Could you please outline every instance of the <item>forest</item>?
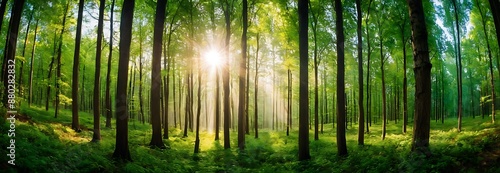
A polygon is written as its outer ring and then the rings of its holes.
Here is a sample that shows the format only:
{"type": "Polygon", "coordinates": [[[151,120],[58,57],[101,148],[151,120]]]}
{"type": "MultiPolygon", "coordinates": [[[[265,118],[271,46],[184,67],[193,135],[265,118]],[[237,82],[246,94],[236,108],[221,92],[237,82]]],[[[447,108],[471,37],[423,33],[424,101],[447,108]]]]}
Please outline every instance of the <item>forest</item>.
{"type": "Polygon", "coordinates": [[[1,70],[0,139],[0,172],[293,172],[500,172],[500,130],[495,111],[500,109],[500,14],[500,0],[190,0],[0,0],[0,38],[7,39],[0,42],[1,70]]]}

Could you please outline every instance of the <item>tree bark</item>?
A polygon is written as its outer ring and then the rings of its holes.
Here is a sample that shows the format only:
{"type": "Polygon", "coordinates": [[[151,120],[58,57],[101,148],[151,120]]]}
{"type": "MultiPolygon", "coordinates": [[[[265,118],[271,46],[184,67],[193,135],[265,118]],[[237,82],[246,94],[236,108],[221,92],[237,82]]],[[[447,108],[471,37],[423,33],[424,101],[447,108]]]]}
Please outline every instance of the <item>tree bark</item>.
{"type": "Polygon", "coordinates": [[[165,17],[165,12],[167,0],[158,0],[157,3],[156,10],[154,27],[153,50],[152,68],[151,75],[150,103],[151,115],[152,133],[152,137],[151,141],[149,145],[152,147],[165,148],[162,138],[161,130],[162,130],[161,124],[160,105],[160,100],[161,94],[157,94],[161,92],[161,77],[162,79],[161,70],[161,61],[162,49],[163,33],[165,17]]]}
{"type": "Polygon", "coordinates": [[[68,0],[68,2],[65,9],[62,26],[61,32],[59,40],[57,60],[56,73],[56,88],[55,107],[55,118],[59,117],[58,116],[59,108],[59,102],[60,100],[59,95],[61,94],[60,89],[60,83],[62,82],[61,75],[61,61],[62,51],[63,37],[65,30],[65,25],[70,2],[68,0]]]}
{"type": "Polygon", "coordinates": [[[412,151],[416,152],[419,151],[428,152],[430,127],[431,90],[431,71],[432,65],[429,58],[428,39],[428,35],[426,26],[423,6],[422,1],[416,0],[407,0],[408,7],[409,11],[412,34],[412,41],[414,62],[415,86],[415,108],[413,132],[412,143],[412,151]]]}
{"type": "Polygon", "coordinates": [[[298,3],[299,27],[299,45],[300,67],[300,76],[299,99],[299,137],[298,152],[300,161],[310,159],[309,146],[309,132],[307,127],[309,115],[309,110],[308,71],[308,0],[299,0],[298,3]]]}
{"type": "Polygon", "coordinates": [[[72,128],[76,131],[80,131],[79,122],[79,113],[78,106],[79,108],[78,99],[78,84],[80,57],[80,51],[81,35],[81,31],[83,16],[83,12],[84,0],[79,0],[78,20],[77,21],[77,29],[74,54],[73,68],[72,93],[72,128]]]}
{"type": "Polygon", "coordinates": [[[35,52],[38,27],[39,19],[37,19],[35,26],[35,31],[33,41],[30,64],[29,81],[29,87],[28,102],[30,108],[32,101],[33,103],[33,72],[34,54],[35,52]]]}
{"type": "Polygon", "coordinates": [[[364,117],[363,96],[363,57],[362,52],[363,54],[362,47],[362,21],[361,4],[361,0],[356,0],[357,22],[357,34],[358,62],[358,93],[359,91],[358,98],[358,111],[359,115],[358,130],[358,145],[364,145],[364,117]]]}
{"type": "Polygon", "coordinates": [[[93,101],[94,109],[94,133],[92,141],[95,142],[99,142],[101,138],[100,131],[100,78],[101,60],[101,56],[103,28],[104,11],[105,7],[105,0],[100,0],[99,11],[99,16],[98,27],[97,36],[96,57],[95,68],[94,89],[94,96],[93,101]]]}
{"type": "MultiPolygon", "coordinates": [[[[9,85],[15,83],[15,76],[8,72],[11,70],[15,70],[15,58],[19,26],[25,0],[16,0],[13,5],[11,15],[9,28],[7,36],[6,52],[4,53],[3,74],[3,80],[4,87],[3,100],[4,106],[10,110],[15,109],[15,106],[9,105],[10,101],[8,101],[8,93],[15,93],[15,90],[11,86],[11,91],[9,92],[9,85]],[[11,81],[8,81],[10,77],[11,81]],[[14,79],[11,78],[14,77],[14,79]]],[[[3,4],[2,7],[6,7],[3,4]]],[[[2,17],[3,19],[3,12],[2,17]]],[[[14,103],[11,104],[14,105],[14,103]]],[[[6,1],[8,0],[3,0],[6,1]]]]}
{"type": "Polygon", "coordinates": [[[337,48],[337,99],[338,97],[337,104],[337,147],[339,156],[347,156],[346,135],[345,137],[346,124],[344,123],[346,119],[346,114],[343,108],[345,101],[345,77],[344,79],[345,74],[344,67],[345,69],[344,62],[344,39],[343,18],[343,14],[342,4],[341,0],[335,0],[336,24],[337,48]]]}
{"type": "MultiPolygon", "coordinates": [[[[494,77],[492,61],[492,55],[489,40],[488,33],[486,27],[487,27],[486,23],[486,19],[485,19],[480,5],[478,1],[479,0],[477,0],[475,1],[478,7],[481,17],[481,21],[483,26],[483,30],[485,37],[485,38],[487,45],[487,49],[489,61],[490,79],[490,84],[492,88],[492,115],[491,113],[492,119],[492,123],[496,122],[495,121],[495,88],[494,77]]],[[[500,29],[499,27],[497,30],[500,29]]]]}
{"type": "Polygon", "coordinates": [[[135,0],[124,0],[122,8],[121,20],[120,29],[120,36],[119,51],[120,53],[118,70],[117,87],[116,96],[115,101],[116,99],[116,135],[115,150],[112,156],[120,160],[128,161],[132,161],[130,154],[128,143],[128,123],[127,98],[127,81],[130,53],[130,47],[132,30],[133,16],[134,6],[135,0]]]}
{"type": "Polygon", "coordinates": [[[245,117],[245,92],[246,78],[245,80],[246,75],[246,71],[247,41],[248,18],[248,14],[247,12],[248,6],[248,2],[247,0],[243,0],[242,14],[243,16],[243,22],[242,45],[242,58],[240,62],[239,77],[239,88],[238,123],[238,146],[241,151],[245,148],[245,124],[246,126],[245,117]]]}
{"type": "Polygon", "coordinates": [[[452,0],[453,6],[454,8],[455,22],[457,33],[456,41],[457,45],[457,50],[458,54],[457,56],[457,60],[458,82],[458,111],[458,129],[459,133],[461,130],[462,124],[461,126],[462,118],[462,68],[461,57],[460,34],[459,21],[456,0],[452,0]]]}
{"type": "Polygon", "coordinates": [[[110,38],[108,59],[107,66],[106,84],[105,99],[106,120],[106,124],[105,127],[110,128],[111,128],[112,111],[111,102],[110,90],[111,80],[111,75],[110,77],[111,72],[113,49],[113,42],[114,28],[113,30],[114,12],[115,0],[112,0],[111,8],[110,13],[110,38]]]}

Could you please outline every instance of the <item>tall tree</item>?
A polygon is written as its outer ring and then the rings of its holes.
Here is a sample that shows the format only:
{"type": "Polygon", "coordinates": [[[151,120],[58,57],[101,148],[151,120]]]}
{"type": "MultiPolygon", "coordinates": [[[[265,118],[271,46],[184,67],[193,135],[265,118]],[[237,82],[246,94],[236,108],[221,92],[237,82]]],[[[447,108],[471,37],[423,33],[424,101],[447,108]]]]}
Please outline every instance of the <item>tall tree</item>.
{"type": "Polygon", "coordinates": [[[344,39],[343,18],[343,14],[342,4],[341,0],[335,0],[334,4],[335,8],[336,16],[336,26],[337,46],[336,51],[337,49],[337,147],[339,156],[344,156],[348,155],[347,150],[345,132],[346,128],[346,124],[344,123],[346,120],[346,113],[343,108],[345,103],[345,81],[344,50],[344,43],[345,37],[344,39]]]}
{"type": "Polygon", "coordinates": [[[255,68],[255,72],[254,91],[254,126],[255,138],[258,138],[258,116],[259,112],[258,107],[258,73],[259,67],[258,63],[259,59],[260,39],[260,33],[257,33],[256,36],[256,43],[255,68]]]}
{"type": "Polygon", "coordinates": [[[78,86],[79,88],[78,81],[79,74],[80,54],[80,50],[81,34],[83,15],[84,0],[79,0],[79,7],[78,12],[77,27],[75,43],[74,58],[73,63],[73,67],[72,94],[72,129],[77,130],[75,131],[80,131],[79,122],[79,117],[78,112],[79,114],[78,106],[79,108],[78,99],[78,86]]]}
{"type": "Polygon", "coordinates": [[[359,115],[358,130],[358,145],[364,145],[364,117],[363,96],[363,73],[362,42],[362,21],[361,4],[361,0],[356,0],[357,22],[357,38],[358,44],[357,42],[358,54],[358,93],[359,91],[358,98],[358,111],[359,115]]]}
{"type": "MultiPolygon", "coordinates": [[[[3,101],[5,107],[13,110],[13,107],[7,106],[8,102],[9,84],[14,82],[9,82],[9,74],[7,70],[11,67],[15,68],[15,58],[17,42],[17,38],[19,29],[19,26],[25,0],[16,0],[14,3],[11,14],[10,23],[7,38],[6,52],[4,54],[3,77],[4,81],[3,82],[4,86],[3,101]]],[[[3,13],[2,16],[3,19],[3,13]]],[[[8,0],[3,0],[6,1],[8,0]]],[[[6,5],[1,5],[4,6],[6,5]]]]}
{"type": "Polygon", "coordinates": [[[245,124],[246,126],[245,119],[245,94],[246,78],[245,80],[246,75],[246,71],[247,41],[248,19],[248,2],[247,0],[243,0],[242,14],[243,20],[242,45],[242,58],[240,62],[239,77],[239,94],[238,117],[238,146],[241,151],[245,148],[245,130],[246,132],[245,124]]]}
{"type": "Polygon", "coordinates": [[[369,23],[368,25],[370,14],[370,10],[372,2],[372,0],[370,0],[367,9],[367,13],[365,21],[366,28],[367,46],[367,72],[366,83],[367,87],[366,91],[367,95],[367,99],[366,103],[367,109],[367,118],[366,125],[367,133],[369,133],[369,125],[371,126],[371,101],[371,96],[370,73],[370,69],[371,49],[370,35],[369,23]]]}
{"type": "Polygon", "coordinates": [[[221,2],[225,21],[225,30],[226,34],[225,38],[224,47],[225,48],[224,52],[226,59],[224,62],[222,73],[223,83],[223,101],[224,111],[223,109],[224,115],[224,148],[229,150],[230,146],[230,134],[229,130],[230,124],[230,89],[229,84],[230,86],[229,73],[229,58],[230,60],[229,51],[230,44],[231,28],[231,16],[234,4],[234,0],[225,0],[221,2]]]}
{"type": "Polygon", "coordinates": [[[308,0],[299,0],[298,3],[299,29],[299,45],[300,67],[300,75],[299,98],[299,141],[298,148],[299,160],[310,160],[309,145],[309,132],[307,127],[309,115],[309,111],[308,71],[308,0]]]}
{"type": "Polygon", "coordinates": [[[105,99],[106,120],[106,124],[105,127],[110,128],[111,128],[112,111],[111,102],[110,88],[111,82],[111,72],[113,49],[113,42],[114,28],[113,30],[114,12],[115,0],[112,0],[112,2],[110,12],[110,31],[109,50],[107,66],[106,84],[105,99]]]}
{"type": "MultiPolygon", "coordinates": [[[[26,58],[25,57],[27,42],[28,42],[30,26],[33,19],[34,11],[32,10],[30,14],[26,29],[24,40],[23,48],[22,53],[22,55],[21,56],[25,59],[21,61],[21,65],[20,69],[18,86],[19,90],[19,96],[23,97],[24,94],[23,89],[24,87],[22,86],[23,82],[24,63],[26,58]]],[[[21,104],[21,102],[18,103],[21,104]]]]}
{"type": "Polygon", "coordinates": [[[430,124],[431,96],[431,71],[432,65],[430,62],[428,44],[428,36],[422,1],[416,0],[407,0],[408,7],[409,11],[412,34],[412,42],[414,62],[415,88],[415,104],[414,121],[412,143],[412,151],[428,151],[429,142],[430,124]]]}
{"type": "Polygon", "coordinates": [[[129,117],[128,115],[127,88],[128,72],[130,53],[130,46],[132,33],[133,13],[135,4],[135,0],[124,0],[123,4],[122,9],[120,28],[120,36],[119,51],[120,53],[118,70],[117,87],[116,96],[115,101],[116,99],[116,135],[115,150],[112,157],[119,159],[127,161],[132,161],[130,154],[128,143],[128,121],[129,117]]]}
{"type": "Polygon", "coordinates": [[[37,19],[35,26],[35,30],[32,47],[31,56],[30,64],[29,79],[29,84],[28,105],[31,106],[31,104],[33,101],[33,73],[34,55],[37,41],[37,37],[38,29],[39,19],[37,19]]]}
{"type": "Polygon", "coordinates": [[[312,22],[311,20],[311,28],[313,33],[313,37],[314,47],[313,51],[314,79],[315,79],[314,86],[314,123],[314,140],[319,140],[318,129],[318,123],[319,125],[318,118],[318,112],[319,108],[318,103],[319,98],[318,83],[318,68],[319,64],[318,59],[318,53],[317,36],[318,14],[315,14],[315,12],[312,8],[310,1],[309,0],[309,5],[312,22]]]}
{"type": "Polygon", "coordinates": [[[61,68],[62,62],[61,64],[62,51],[63,37],[65,30],[67,15],[67,14],[69,10],[70,1],[69,0],[66,6],[63,18],[62,27],[59,39],[59,43],[57,51],[57,57],[56,76],[56,88],[55,107],[55,118],[59,117],[58,116],[59,108],[60,97],[61,93],[60,86],[62,82],[61,75],[61,68]]]}
{"type": "Polygon", "coordinates": [[[495,88],[494,77],[493,68],[492,61],[493,63],[491,49],[490,45],[489,40],[487,29],[486,21],[481,5],[478,0],[475,0],[477,6],[481,17],[481,23],[483,27],[482,27],[486,42],[487,47],[487,51],[489,60],[490,80],[491,89],[492,93],[492,123],[496,122],[495,121],[495,88]]]}
{"type": "Polygon", "coordinates": [[[458,9],[456,0],[452,0],[454,12],[455,22],[456,29],[457,35],[455,39],[457,45],[456,52],[457,50],[457,55],[456,59],[457,63],[457,71],[458,99],[458,111],[457,109],[458,115],[458,131],[461,131],[462,113],[462,72],[461,53],[461,49],[460,42],[461,44],[460,35],[460,31],[458,13],[458,9]]]}
{"type": "Polygon", "coordinates": [[[101,58],[103,27],[104,12],[105,4],[105,0],[100,0],[99,9],[99,18],[98,22],[97,39],[95,68],[94,85],[93,109],[94,117],[94,128],[93,130],[94,132],[92,140],[94,142],[99,142],[101,138],[100,131],[100,92],[100,76],[101,62],[101,58]]]}
{"type": "Polygon", "coordinates": [[[149,145],[153,147],[165,148],[162,138],[161,132],[162,128],[161,126],[160,105],[160,98],[161,86],[161,59],[162,49],[163,31],[165,19],[165,12],[166,8],[167,0],[158,0],[156,8],[156,11],[154,27],[153,50],[152,68],[151,77],[151,96],[150,103],[151,115],[152,133],[152,137],[151,141],[149,145]]]}

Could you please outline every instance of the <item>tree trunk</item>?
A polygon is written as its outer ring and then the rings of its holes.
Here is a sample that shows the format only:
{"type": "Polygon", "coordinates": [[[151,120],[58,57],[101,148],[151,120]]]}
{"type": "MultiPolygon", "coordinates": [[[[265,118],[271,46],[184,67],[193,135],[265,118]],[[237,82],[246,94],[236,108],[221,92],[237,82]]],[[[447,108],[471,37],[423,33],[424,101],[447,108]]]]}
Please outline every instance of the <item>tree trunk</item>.
{"type": "Polygon", "coordinates": [[[139,59],[139,106],[140,114],[137,116],[140,117],[142,124],[145,124],[145,118],[143,106],[143,82],[142,78],[143,74],[143,65],[142,58],[143,60],[142,43],[143,40],[142,35],[142,24],[140,24],[139,27],[139,50],[140,54],[139,59]]]}
{"type": "Polygon", "coordinates": [[[345,74],[344,55],[344,39],[343,18],[343,14],[342,4],[341,0],[335,0],[336,24],[337,48],[337,99],[338,97],[337,106],[337,147],[339,156],[346,156],[347,154],[346,138],[345,133],[346,128],[345,124],[346,116],[344,109],[343,109],[345,101],[345,83],[344,78],[345,74]]]}
{"type": "Polygon", "coordinates": [[[113,41],[114,29],[113,31],[114,12],[115,0],[112,0],[111,8],[110,13],[110,35],[109,52],[107,66],[106,84],[105,99],[106,120],[106,124],[105,127],[110,128],[111,128],[112,111],[111,102],[110,90],[111,80],[111,75],[110,77],[111,72],[113,47],[113,41]]]}
{"type": "Polygon", "coordinates": [[[83,12],[84,0],[79,0],[78,20],[77,21],[77,29],[74,54],[73,68],[72,93],[72,128],[76,131],[80,131],[79,123],[78,98],[78,81],[79,73],[80,53],[81,31],[83,16],[83,12]]]}
{"type": "Polygon", "coordinates": [[[215,139],[216,141],[219,140],[220,126],[220,90],[219,71],[219,67],[216,67],[215,75],[216,79],[216,86],[215,103],[215,139]]]}
{"type": "Polygon", "coordinates": [[[99,142],[101,138],[100,131],[100,90],[100,78],[101,60],[101,56],[103,28],[103,24],[105,4],[105,0],[100,0],[99,19],[98,24],[96,54],[95,72],[94,85],[94,96],[93,100],[94,110],[94,133],[92,141],[95,142],[99,142]]]}
{"type": "MultiPolygon", "coordinates": [[[[28,40],[29,35],[29,30],[31,23],[31,22],[33,18],[33,12],[34,14],[33,10],[30,15],[29,20],[27,24],[24,41],[22,55],[22,57],[26,59],[25,56],[26,49],[26,45],[28,40]]],[[[19,92],[19,96],[23,97],[24,94],[22,85],[23,83],[24,60],[25,61],[24,59],[23,61],[21,61],[20,73],[19,77],[18,88],[19,92]]],[[[21,101],[19,101],[19,105],[21,105],[21,101]]]]}
{"type": "MultiPolygon", "coordinates": [[[[366,127],[366,132],[369,133],[369,126],[371,126],[371,94],[370,75],[370,65],[371,49],[369,29],[370,28],[366,27],[367,47],[367,75],[366,80],[367,86],[366,90],[367,96],[366,104],[367,108],[366,112],[367,116],[366,127]]],[[[365,25],[368,26],[368,20],[370,16],[370,11],[372,0],[369,1],[369,2],[366,19],[365,21],[365,25]]]]}
{"type": "Polygon", "coordinates": [[[309,145],[309,132],[307,127],[309,115],[309,110],[308,71],[308,0],[299,0],[298,3],[299,27],[299,44],[300,66],[300,76],[299,99],[299,145],[298,143],[299,160],[310,160],[309,145]]]}
{"type": "Polygon", "coordinates": [[[358,52],[358,93],[359,91],[358,98],[358,107],[359,119],[358,126],[358,145],[364,145],[364,117],[363,96],[363,73],[362,42],[362,21],[361,4],[361,0],[356,0],[357,20],[357,40],[358,40],[357,44],[358,52]]]}
{"type": "Polygon", "coordinates": [[[247,10],[248,8],[248,2],[247,0],[243,0],[242,14],[243,16],[243,22],[242,45],[242,58],[240,62],[239,77],[239,88],[238,123],[238,146],[241,151],[245,148],[245,124],[246,126],[245,119],[245,92],[246,78],[245,80],[246,75],[246,71],[247,41],[248,18],[247,10]]]}
{"type": "Polygon", "coordinates": [[[37,33],[38,29],[38,25],[39,19],[37,19],[35,26],[35,31],[33,41],[31,56],[30,68],[29,77],[29,87],[28,102],[30,108],[32,101],[33,103],[33,70],[34,56],[36,45],[37,33]]]}
{"type": "Polygon", "coordinates": [[[458,51],[457,59],[458,63],[457,64],[458,78],[458,111],[458,129],[459,133],[461,131],[462,111],[462,72],[461,55],[460,36],[460,32],[457,8],[456,0],[452,0],[453,5],[454,9],[455,21],[457,33],[456,41],[457,45],[457,53],[458,51]]]}
{"type": "Polygon", "coordinates": [[[407,0],[410,17],[412,36],[412,41],[414,62],[415,86],[415,108],[413,132],[412,145],[412,151],[421,151],[428,153],[430,126],[431,88],[431,69],[432,65],[429,58],[428,38],[422,1],[414,0],[407,0]]]}
{"type": "Polygon", "coordinates": [[[60,102],[59,95],[61,94],[60,89],[60,83],[62,82],[61,75],[61,61],[62,51],[63,37],[65,30],[66,17],[69,9],[69,6],[70,2],[68,2],[66,6],[63,18],[63,20],[61,32],[59,40],[57,60],[56,73],[56,88],[55,107],[55,118],[59,117],[58,116],[59,108],[59,100],[60,102]]]}
{"type": "MultiPolygon", "coordinates": [[[[195,144],[194,153],[199,153],[200,151],[199,147],[200,145],[200,139],[199,135],[200,123],[201,105],[201,81],[202,83],[201,72],[202,74],[200,67],[201,60],[199,58],[198,65],[198,83],[197,100],[198,104],[196,105],[198,106],[197,109],[196,131],[195,144]]],[[[243,132],[242,134],[244,135],[243,132]]]]}
{"type": "Polygon", "coordinates": [[[120,37],[119,50],[120,54],[118,70],[117,86],[116,97],[116,123],[117,121],[116,130],[116,135],[115,150],[113,154],[113,157],[121,160],[130,161],[132,160],[130,154],[128,143],[128,127],[127,102],[127,74],[129,65],[130,52],[130,48],[132,28],[134,6],[135,0],[124,0],[122,8],[121,20],[120,29],[120,37]]]}
{"type": "Polygon", "coordinates": [[[225,50],[224,51],[226,61],[225,62],[223,66],[223,77],[222,75],[223,81],[223,87],[224,93],[223,97],[224,113],[224,148],[229,150],[230,146],[230,133],[229,129],[230,125],[230,89],[229,84],[230,86],[229,71],[229,62],[230,58],[229,53],[230,42],[231,30],[231,21],[230,16],[232,12],[233,5],[234,2],[230,3],[229,0],[226,0],[222,10],[223,10],[225,21],[225,25],[226,33],[224,45],[225,50]]]}
{"type": "Polygon", "coordinates": [[[152,133],[152,137],[151,141],[149,145],[152,147],[165,148],[162,138],[161,130],[161,119],[160,110],[161,104],[160,100],[161,94],[157,94],[161,92],[161,77],[162,79],[161,70],[161,60],[162,48],[163,32],[165,17],[165,12],[167,0],[158,0],[156,8],[155,20],[154,27],[153,50],[153,54],[151,75],[150,104],[151,115],[152,133]]]}
{"type": "MultiPolygon", "coordinates": [[[[8,71],[15,71],[15,58],[17,42],[17,38],[19,29],[19,26],[25,0],[16,0],[13,5],[11,15],[9,28],[7,36],[6,52],[4,52],[3,75],[4,90],[3,99],[4,106],[10,110],[16,109],[13,103],[9,100],[10,94],[15,94],[15,90],[11,87],[9,88],[10,85],[15,85],[15,80],[9,80],[9,78],[15,78],[15,74],[8,71]]],[[[3,3],[2,8],[6,6],[3,3]]],[[[2,14],[2,20],[3,18],[3,12],[2,14]]],[[[6,1],[8,0],[3,0],[6,1]]]]}
{"type": "Polygon", "coordinates": [[[382,118],[383,119],[382,126],[382,140],[384,140],[386,135],[387,114],[387,110],[386,90],[385,81],[384,64],[385,58],[383,54],[383,43],[382,38],[379,31],[380,40],[379,41],[380,47],[381,65],[382,84],[382,107],[383,111],[382,118]]]}
{"type": "Polygon", "coordinates": [[[258,32],[256,38],[257,44],[255,60],[255,73],[254,92],[254,127],[255,137],[257,140],[258,136],[258,61],[259,55],[258,55],[260,47],[259,40],[260,42],[260,35],[258,32]]]}
{"type": "MultiPolygon", "coordinates": [[[[476,3],[478,7],[481,16],[481,20],[483,27],[483,33],[484,31],[485,39],[487,44],[488,56],[489,60],[490,78],[490,84],[492,88],[492,116],[492,123],[496,122],[495,121],[495,89],[494,76],[492,62],[492,55],[489,40],[488,33],[486,27],[487,27],[486,23],[486,19],[484,18],[482,10],[480,5],[478,1],[476,0],[476,3]]],[[[499,27],[497,30],[500,29],[499,27]]]]}

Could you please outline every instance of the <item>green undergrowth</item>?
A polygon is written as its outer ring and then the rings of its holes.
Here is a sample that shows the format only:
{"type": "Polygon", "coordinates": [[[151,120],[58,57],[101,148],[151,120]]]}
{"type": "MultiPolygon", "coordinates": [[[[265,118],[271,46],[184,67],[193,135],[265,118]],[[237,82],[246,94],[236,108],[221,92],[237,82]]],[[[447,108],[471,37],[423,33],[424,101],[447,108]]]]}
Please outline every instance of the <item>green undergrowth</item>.
{"type": "MultiPolygon", "coordinates": [[[[431,121],[430,155],[410,153],[412,123],[409,123],[407,134],[402,133],[401,123],[388,122],[386,140],[381,140],[381,126],[378,122],[370,127],[370,133],[365,134],[365,145],[361,146],[357,145],[357,125],[349,126],[346,135],[349,155],[345,157],[337,157],[336,134],[332,124],[325,124],[319,140],[315,141],[313,137],[314,131],[310,130],[310,147],[311,159],[307,161],[297,161],[298,129],[293,128],[289,136],[283,131],[259,130],[259,138],[255,140],[253,132],[246,136],[246,147],[244,151],[238,151],[236,131],[231,131],[231,149],[225,151],[221,132],[221,141],[214,141],[214,134],[204,131],[200,132],[201,144],[201,153],[193,155],[194,133],[189,131],[187,139],[182,137],[182,131],[178,128],[170,127],[168,140],[164,140],[168,149],[152,149],[148,146],[151,136],[151,126],[133,121],[129,122],[129,144],[133,162],[125,163],[113,161],[112,157],[115,141],[115,129],[104,127],[105,118],[101,117],[101,133],[102,139],[99,143],[89,142],[92,138],[93,118],[92,114],[81,112],[80,117],[82,132],[78,133],[71,129],[71,111],[62,110],[58,118],[54,118],[53,110],[46,111],[38,107],[23,107],[20,112],[23,120],[16,121],[16,155],[15,166],[7,165],[7,150],[1,150],[1,172],[150,172],[261,172],[265,173],[296,172],[309,172],[313,173],[326,172],[500,172],[499,156],[500,152],[500,131],[497,124],[491,124],[491,119],[471,118],[464,118],[462,131],[458,132],[456,128],[457,121],[451,118],[444,123],[431,121]]],[[[5,149],[10,139],[6,133],[0,135],[1,147],[5,149]]],[[[1,131],[6,132],[11,124],[2,122],[1,131]]]]}

